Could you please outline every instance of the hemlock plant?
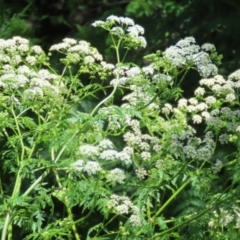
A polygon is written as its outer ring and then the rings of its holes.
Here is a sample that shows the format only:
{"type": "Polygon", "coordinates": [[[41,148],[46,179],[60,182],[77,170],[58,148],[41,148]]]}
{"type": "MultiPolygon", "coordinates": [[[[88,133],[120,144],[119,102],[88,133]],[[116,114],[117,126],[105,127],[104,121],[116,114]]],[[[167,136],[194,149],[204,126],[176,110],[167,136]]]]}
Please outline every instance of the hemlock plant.
{"type": "Polygon", "coordinates": [[[125,61],[126,56],[137,48],[146,47],[143,28],[127,17],[109,16],[106,21],[96,21],[92,26],[104,28],[110,35],[112,40],[112,47],[116,54],[116,64],[105,62],[98,50],[85,41],[66,38],[60,43],[52,46],[48,55],[38,46],[31,46],[28,40],[20,37],[0,41],[0,125],[1,133],[0,218],[1,240],[12,239],[119,239],[221,239],[227,238],[236,239],[239,234],[240,220],[239,191],[239,150],[240,116],[239,103],[240,71],[233,72],[227,79],[217,73],[217,65],[221,60],[212,44],[197,45],[193,37],[187,37],[165,51],[151,54],[145,57],[149,65],[141,66],[125,61]],[[202,78],[190,98],[185,99],[181,85],[190,69],[195,69],[202,78]],[[62,55],[56,67],[49,59],[56,52],[62,55]],[[122,100],[115,105],[116,96],[122,100]]]}

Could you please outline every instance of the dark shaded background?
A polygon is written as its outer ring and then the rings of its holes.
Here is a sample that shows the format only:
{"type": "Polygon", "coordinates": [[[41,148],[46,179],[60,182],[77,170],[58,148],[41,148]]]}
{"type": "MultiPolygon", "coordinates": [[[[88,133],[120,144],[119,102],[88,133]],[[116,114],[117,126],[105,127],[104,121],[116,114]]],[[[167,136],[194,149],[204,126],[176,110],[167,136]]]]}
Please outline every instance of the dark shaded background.
{"type": "Polygon", "coordinates": [[[52,44],[59,42],[65,37],[69,37],[77,39],[83,39],[88,41],[98,48],[108,61],[114,61],[110,47],[110,42],[106,33],[100,29],[91,28],[91,23],[100,19],[105,20],[107,16],[111,15],[126,16],[133,18],[135,22],[141,25],[145,28],[148,45],[146,49],[133,53],[132,57],[137,59],[141,56],[157,50],[162,50],[186,36],[194,36],[199,44],[210,42],[215,45],[219,53],[224,56],[220,70],[221,74],[227,75],[238,68],[240,64],[240,2],[236,0],[160,0],[101,0],[97,1],[93,0],[43,0],[39,1],[35,0],[10,0],[0,2],[0,38],[9,38],[16,35],[28,38],[35,44],[39,44],[47,51],[52,44]]]}

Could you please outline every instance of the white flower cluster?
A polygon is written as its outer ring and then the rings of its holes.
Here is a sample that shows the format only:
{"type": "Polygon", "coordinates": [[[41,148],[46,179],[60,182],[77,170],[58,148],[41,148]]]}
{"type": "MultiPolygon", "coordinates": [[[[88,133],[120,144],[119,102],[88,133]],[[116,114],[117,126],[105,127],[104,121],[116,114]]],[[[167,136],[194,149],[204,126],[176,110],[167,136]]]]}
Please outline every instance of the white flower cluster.
{"type": "Polygon", "coordinates": [[[13,72],[9,73],[10,67],[4,67],[3,72],[0,78],[0,87],[7,90],[12,90],[17,89],[23,91],[23,96],[27,99],[34,99],[38,97],[42,97],[46,95],[54,97],[60,93],[64,86],[60,83],[58,76],[49,72],[48,70],[42,69],[36,72],[32,70],[26,66],[20,66],[13,72]]]}
{"type": "Polygon", "coordinates": [[[222,229],[223,227],[227,227],[229,224],[233,224],[235,228],[240,228],[240,208],[236,206],[233,206],[227,209],[221,208],[220,207],[219,211],[213,211],[212,217],[208,224],[209,227],[214,228],[220,227],[222,229]]]}
{"type": "Polygon", "coordinates": [[[109,131],[116,132],[120,131],[125,125],[125,123],[127,116],[126,114],[119,114],[119,113],[118,109],[113,106],[109,106],[107,107],[103,107],[99,110],[99,114],[101,114],[105,115],[106,120],[106,124],[109,131]]]}
{"type": "Polygon", "coordinates": [[[133,20],[127,17],[120,17],[112,15],[107,18],[105,22],[103,21],[95,21],[92,25],[92,26],[97,27],[101,27],[109,31],[112,35],[116,36],[122,40],[125,45],[131,48],[146,47],[147,44],[145,39],[142,35],[144,34],[144,28],[139,25],[135,24],[133,20]]]}
{"type": "Polygon", "coordinates": [[[138,168],[138,170],[137,168],[135,172],[137,176],[140,180],[142,180],[148,175],[147,171],[143,168],[138,168]]]}
{"type": "Polygon", "coordinates": [[[191,113],[193,122],[198,124],[205,121],[208,126],[212,129],[222,130],[219,136],[219,140],[221,144],[225,144],[229,143],[230,135],[238,132],[240,124],[239,118],[240,116],[240,110],[236,108],[231,108],[231,106],[238,106],[238,93],[240,85],[240,71],[238,70],[233,73],[225,80],[221,75],[217,75],[211,78],[205,78],[200,80],[200,85],[195,91],[195,97],[188,99],[180,99],[178,102],[178,109],[183,112],[187,112],[191,113]],[[223,107],[222,105],[226,105],[223,107]]]}
{"type": "Polygon", "coordinates": [[[151,136],[147,134],[142,134],[139,121],[135,119],[130,119],[130,118],[126,121],[126,125],[130,127],[132,131],[127,131],[123,136],[123,138],[127,145],[123,150],[129,153],[129,154],[133,154],[135,149],[139,154],[140,158],[144,161],[148,161],[151,160],[151,152],[153,151],[157,152],[161,151],[161,149],[160,140],[156,137],[151,136]]]}
{"type": "Polygon", "coordinates": [[[47,58],[44,52],[41,48],[41,47],[36,45],[31,47],[28,40],[17,36],[7,40],[1,39],[0,40],[0,62],[11,65],[16,67],[20,64],[24,64],[26,63],[32,66],[38,63],[42,63],[42,60],[47,58]]]}
{"type": "Polygon", "coordinates": [[[119,169],[120,168],[116,168],[111,170],[110,170],[108,174],[106,176],[107,182],[109,182],[113,185],[117,185],[115,184],[118,183],[122,184],[124,181],[124,180],[126,177],[123,170],[119,169]]]}
{"type": "Polygon", "coordinates": [[[169,144],[169,150],[174,157],[178,158],[189,159],[202,161],[209,160],[213,155],[215,147],[215,143],[214,138],[212,132],[207,132],[204,137],[203,139],[196,137],[195,136],[195,130],[194,130],[190,128],[189,129],[181,132],[182,133],[176,134],[172,134],[170,143],[169,144]]]}
{"type": "Polygon", "coordinates": [[[143,79],[142,70],[138,67],[137,66],[130,68],[129,67],[129,66],[120,65],[122,66],[117,66],[113,73],[115,77],[110,83],[112,85],[119,85],[123,86],[127,84],[127,83],[129,84],[137,82],[146,81],[144,77],[143,79]]]}
{"type": "Polygon", "coordinates": [[[134,205],[128,197],[124,196],[119,196],[115,194],[111,195],[110,199],[108,202],[107,207],[111,210],[120,215],[132,213],[129,219],[129,221],[132,225],[133,226],[141,226],[142,224],[140,216],[140,211],[138,207],[134,205]]]}
{"type": "Polygon", "coordinates": [[[204,77],[207,77],[211,75],[216,75],[218,70],[215,64],[213,64],[209,55],[208,52],[213,52],[215,51],[215,47],[211,44],[204,44],[201,48],[197,45],[195,44],[196,42],[194,38],[192,37],[186,37],[185,39],[181,40],[174,46],[172,46],[166,49],[165,54],[166,57],[171,60],[174,65],[179,66],[184,66],[190,63],[194,63],[198,70],[200,75],[204,77]]]}
{"type": "Polygon", "coordinates": [[[49,72],[48,70],[44,69],[38,70],[34,70],[33,66],[46,60],[46,56],[41,47],[37,46],[30,46],[28,40],[20,37],[14,37],[14,38],[7,40],[0,39],[0,62],[4,63],[0,65],[1,74],[0,79],[0,87],[6,91],[19,90],[23,93],[24,98],[32,100],[36,98],[45,96],[46,95],[53,97],[56,97],[63,89],[63,85],[60,81],[58,76],[49,72]]]}
{"type": "Polygon", "coordinates": [[[223,165],[222,161],[221,161],[218,159],[217,158],[216,162],[212,168],[213,173],[215,174],[219,172],[220,172],[223,167],[223,165]]]}
{"type": "MultiPolygon", "coordinates": [[[[147,105],[146,108],[151,111],[154,111],[159,109],[159,105],[155,101],[151,103],[151,101],[155,96],[154,97],[154,92],[150,83],[148,77],[146,73],[146,69],[142,69],[136,66],[129,68],[131,67],[124,65],[120,65],[122,66],[117,66],[113,73],[115,77],[110,83],[111,85],[118,86],[124,86],[128,87],[131,91],[132,92],[126,95],[121,99],[125,102],[123,103],[121,107],[126,108],[136,107],[140,107],[140,108],[146,105],[147,105]]],[[[151,66],[152,72],[154,71],[152,67],[151,66]]]]}
{"type": "MultiPolygon", "coordinates": [[[[131,164],[132,160],[131,161],[130,155],[123,151],[119,152],[115,150],[112,142],[108,139],[104,139],[96,146],[86,144],[81,146],[78,151],[77,154],[83,158],[73,163],[71,166],[75,171],[85,172],[89,175],[94,175],[104,169],[99,164],[102,160],[109,161],[119,161],[127,165],[131,164]]],[[[106,178],[107,182],[113,185],[120,183],[120,184],[124,183],[124,179],[126,178],[125,174],[123,170],[119,168],[115,168],[111,170],[105,170],[106,178]]]]}
{"type": "Polygon", "coordinates": [[[52,46],[51,45],[50,51],[58,51],[62,53],[66,54],[66,58],[69,63],[78,63],[81,61],[86,64],[86,65],[95,63],[96,61],[100,61],[103,68],[105,68],[109,70],[113,69],[115,67],[111,64],[108,64],[104,62],[102,56],[98,51],[97,49],[93,47],[87,42],[83,40],[77,41],[74,39],[69,38],[65,38],[62,43],[56,44],[52,46]]]}
{"type": "Polygon", "coordinates": [[[102,169],[98,162],[94,161],[87,161],[86,163],[82,160],[80,159],[78,160],[71,165],[74,170],[80,172],[86,172],[89,176],[90,174],[90,176],[95,174],[102,170],[102,169]]]}

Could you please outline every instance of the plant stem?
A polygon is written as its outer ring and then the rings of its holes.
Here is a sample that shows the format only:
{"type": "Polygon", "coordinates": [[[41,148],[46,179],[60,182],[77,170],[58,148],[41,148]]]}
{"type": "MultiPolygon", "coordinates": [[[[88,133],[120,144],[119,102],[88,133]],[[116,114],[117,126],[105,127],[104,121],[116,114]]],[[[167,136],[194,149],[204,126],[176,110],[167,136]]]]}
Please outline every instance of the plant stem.
{"type": "Polygon", "coordinates": [[[10,221],[10,214],[8,213],[5,219],[4,225],[1,237],[1,240],[5,240],[8,232],[8,228],[10,221]]]}
{"type": "Polygon", "coordinates": [[[169,205],[174,198],[176,198],[177,195],[191,182],[191,178],[188,180],[175,192],[164,204],[157,212],[154,217],[155,218],[169,205]]]}
{"type": "MultiPolygon", "coordinates": [[[[77,232],[76,226],[74,221],[72,212],[70,207],[69,206],[67,197],[65,197],[63,203],[64,201],[65,206],[67,210],[68,216],[70,218],[72,230],[76,239],[76,240],[80,240],[80,237],[78,233],[77,232]]],[[[62,183],[61,185],[60,178],[58,173],[54,168],[53,170],[54,174],[59,187],[62,188],[62,183]]],[[[54,152],[52,147],[52,157],[54,156],[54,152]]]]}
{"type": "Polygon", "coordinates": [[[211,210],[212,209],[208,208],[204,210],[203,211],[196,215],[192,218],[178,225],[164,231],[154,236],[153,239],[155,239],[161,236],[163,236],[163,235],[172,231],[192,221],[193,221],[198,218],[205,214],[207,212],[211,210]]]}

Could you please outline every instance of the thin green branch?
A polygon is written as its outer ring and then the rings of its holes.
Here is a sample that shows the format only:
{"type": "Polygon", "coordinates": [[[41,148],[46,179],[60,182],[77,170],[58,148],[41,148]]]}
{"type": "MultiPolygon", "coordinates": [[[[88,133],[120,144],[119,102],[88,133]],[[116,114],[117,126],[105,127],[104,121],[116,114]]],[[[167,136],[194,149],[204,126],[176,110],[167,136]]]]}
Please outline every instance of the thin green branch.
{"type": "Polygon", "coordinates": [[[175,199],[178,194],[190,183],[191,183],[192,179],[191,178],[185,182],[177,191],[173,194],[172,195],[163,205],[156,213],[154,217],[155,218],[171,203],[173,199],[175,199]]]}

